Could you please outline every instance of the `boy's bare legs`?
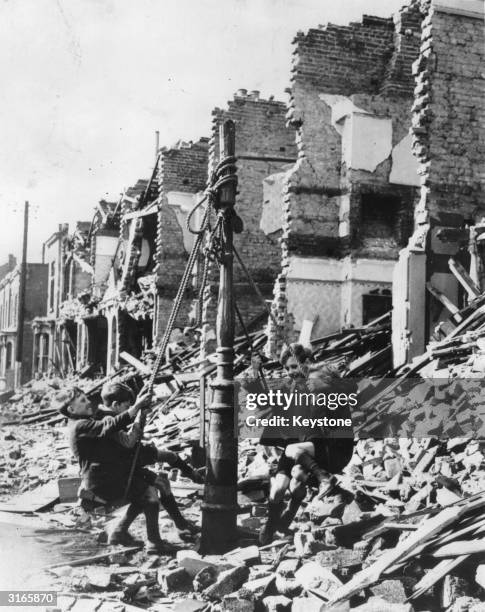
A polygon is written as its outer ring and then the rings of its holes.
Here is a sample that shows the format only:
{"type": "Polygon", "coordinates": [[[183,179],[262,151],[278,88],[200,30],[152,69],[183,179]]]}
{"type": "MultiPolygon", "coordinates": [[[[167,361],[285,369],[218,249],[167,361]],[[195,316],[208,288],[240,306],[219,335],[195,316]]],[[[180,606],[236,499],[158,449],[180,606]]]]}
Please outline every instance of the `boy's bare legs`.
{"type": "Polygon", "coordinates": [[[267,521],[260,533],[259,538],[260,545],[264,545],[268,544],[273,540],[276,529],[277,530],[284,504],[283,499],[290,482],[290,478],[283,472],[278,472],[273,479],[268,502],[268,516],[267,521]]]}

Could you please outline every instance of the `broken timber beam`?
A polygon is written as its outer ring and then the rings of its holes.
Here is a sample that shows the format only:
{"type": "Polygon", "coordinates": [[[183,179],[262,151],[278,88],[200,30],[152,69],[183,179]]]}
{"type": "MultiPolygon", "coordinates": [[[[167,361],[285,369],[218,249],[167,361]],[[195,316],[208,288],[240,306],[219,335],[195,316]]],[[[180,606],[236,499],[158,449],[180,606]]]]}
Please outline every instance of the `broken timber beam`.
{"type": "Polygon", "coordinates": [[[150,375],[151,369],[142,362],[125,351],[120,352],[120,356],[123,360],[137,369],[141,374],[146,375],[150,375]]]}
{"type": "Polygon", "coordinates": [[[470,299],[474,299],[481,295],[481,291],[477,285],[459,262],[452,258],[450,258],[448,262],[449,267],[451,271],[458,281],[463,287],[467,292],[470,299]]]}

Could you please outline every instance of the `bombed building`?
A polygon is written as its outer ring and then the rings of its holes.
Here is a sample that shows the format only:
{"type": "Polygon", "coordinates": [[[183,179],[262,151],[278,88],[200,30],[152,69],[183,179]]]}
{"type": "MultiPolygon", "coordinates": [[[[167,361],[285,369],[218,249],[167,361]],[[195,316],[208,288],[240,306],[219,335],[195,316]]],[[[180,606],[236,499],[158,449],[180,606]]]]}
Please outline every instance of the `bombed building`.
{"type": "Polygon", "coordinates": [[[462,3],[451,0],[435,0],[421,3],[423,16],[419,53],[412,66],[415,84],[410,133],[420,181],[419,200],[414,210],[414,233],[405,249],[401,252],[394,279],[393,346],[395,364],[400,364],[421,353],[434,329],[450,314],[450,308],[463,306],[469,296],[463,286],[463,275],[456,274],[457,264],[468,273],[480,292],[484,290],[482,227],[477,227],[485,215],[484,183],[485,124],[483,63],[484,55],[483,2],[477,1],[462,3]]]}
{"type": "MultiPolygon", "coordinates": [[[[450,301],[460,308],[467,300],[462,284],[448,267],[450,256],[476,280],[480,274],[481,253],[471,253],[467,242],[483,215],[483,80],[480,68],[484,56],[480,1],[470,0],[464,8],[453,0],[411,1],[390,19],[365,15],[361,21],[344,26],[329,24],[298,33],[294,39],[288,104],[240,88],[226,106],[213,109],[211,137],[159,148],[151,178],[137,181],[117,202],[99,202],[91,224],[80,223],[71,238],[63,225],[45,244],[45,261],[49,268],[49,289],[45,315],[36,319],[36,353],[40,372],[55,362],[65,370],[89,367],[106,372],[118,367],[123,350],[137,358],[160,342],[204,213],[205,197],[220,156],[219,128],[229,118],[235,126],[238,185],[237,214],[241,223],[234,238],[237,255],[234,270],[234,298],[239,312],[236,327],[265,324],[265,303],[272,303],[268,351],[274,355],[283,341],[304,331],[307,341],[343,328],[363,326],[393,308],[393,346],[396,365],[422,352],[436,325],[449,314],[450,301]]],[[[190,325],[204,326],[206,340],[213,339],[217,300],[217,267],[200,255],[194,264],[174,325],[181,328],[190,325]]]]}
{"type": "Polygon", "coordinates": [[[412,232],[414,208],[419,199],[418,163],[412,152],[412,138],[409,133],[414,86],[412,63],[418,57],[422,16],[417,2],[411,2],[393,20],[364,16],[362,22],[343,26],[329,25],[298,34],[294,40],[288,123],[294,129],[298,151],[298,161],[286,172],[271,178],[279,186],[273,190],[271,205],[283,211],[282,268],[276,287],[274,310],[281,324],[298,331],[306,320],[313,322],[313,335],[323,335],[349,325],[360,326],[389,310],[391,306],[392,272],[400,249],[405,246],[412,232]]]}
{"type": "MultiPolygon", "coordinates": [[[[242,223],[234,239],[236,251],[259,288],[262,298],[271,299],[274,282],[280,268],[280,256],[281,224],[277,219],[282,216],[279,210],[268,211],[266,203],[268,177],[281,172],[296,161],[296,147],[293,133],[285,124],[286,107],[284,103],[273,99],[266,100],[259,97],[259,92],[239,89],[225,109],[217,108],[213,111],[212,133],[209,164],[209,175],[215,170],[220,156],[219,130],[223,122],[229,119],[234,122],[236,133],[236,150],[238,182],[237,214],[242,223]]],[[[265,316],[265,307],[258,298],[243,267],[236,261],[234,271],[234,298],[245,326],[250,326],[265,316]]],[[[205,291],[204,323],[209,336],[215,320],[217,296],[216,276],[213,275],[205,291]]],[[[242,322],[237,320],[237,328],[241,329],[242,322]]]]}

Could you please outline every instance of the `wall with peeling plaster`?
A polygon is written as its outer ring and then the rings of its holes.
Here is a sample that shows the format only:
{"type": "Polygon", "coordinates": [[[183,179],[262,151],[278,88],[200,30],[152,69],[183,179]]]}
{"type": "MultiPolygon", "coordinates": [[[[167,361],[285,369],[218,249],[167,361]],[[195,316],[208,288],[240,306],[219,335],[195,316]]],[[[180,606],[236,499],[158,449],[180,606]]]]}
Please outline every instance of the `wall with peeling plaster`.
{"type": "MultiPolygon", "coordinates": [[[[322,313],[314,327],[314,334],[331,333],[343,325],[362,325],[362,296],[375,290],[388,291],[391,287],[393,265],[412,231],[413,212],[417,199],[418,165],[412,155],[408,131],[410,126],[414,84],[411,65],[419,53],[421,15],[419,2],[413,1],[391,20],[364,16],[362,22],[343,26],[329,25],[297,34],[294,45],[288,121],[295,131],[299,160],[286,174],[281,199],[284,216],[282,243],[282,277],[275,286],[273,310],[287,328],[291,318],[297,331],[305,318],[322,313]],[[362,276],[354,277],[354,268],[343,262],[373,260],[385,271],[378,280],[373,278],[370,268],[361,267],[362,276]],[[319,273],[294,275],[295,260],[302,266],[314,271],[318,260],[319,273]],[[334,267],[342,271],[333,279],[334,267]],[[340,313],[335,313],[335,303],[340,304],[340,313]]],[[[277,349],[278,341],[270,340],[270,352],[277,349]]],[[[270,333],[278,335],[278,331],[270,326],[270,333]]]]}

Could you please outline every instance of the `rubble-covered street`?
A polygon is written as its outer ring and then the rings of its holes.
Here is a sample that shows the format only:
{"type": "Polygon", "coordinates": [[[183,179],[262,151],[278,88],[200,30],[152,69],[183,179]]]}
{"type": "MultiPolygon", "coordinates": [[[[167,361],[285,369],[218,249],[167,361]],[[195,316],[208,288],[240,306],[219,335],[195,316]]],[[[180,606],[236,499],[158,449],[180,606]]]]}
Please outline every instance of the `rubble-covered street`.
{"type": "MultiPolygon", "coordinates": [[[[257,440],[242,440],[239,445],[238,516],[239,546],[225,555],[200,556],[197,551],[198,538],[183,541],[169,518],[163,514],[160,523],[163,538],[177,547],[174,555],[152,558],[139,548],[124,549],[106,545],[105,529],[114,515],[84,513],[73,499],[77,469],[68,452],[63,416],[53,415],[51,408],[59,388],[73,381],[54,380],[33,382],[17,393],[3,411],[6,422],[2,428],[3,490],[0,519],[1,533],[7,533],[4,577],[30,587],[57,590],[61,610],[130,610],[133,606],[151,610],[381,610],[400,611],[445,609],[454,611],[483,609],[485,558],[485,458],[483,442],[465,436],[443,440],[431,437],[364,439],[357,442],[353,458],[339,480],[354,495],[339,517],[325,517],[325,501],[313,500],[310,492],[289,533],[281,533],[270,545],[258,546],[257,536],[266,518],[266,502],[270,477],[276,468],[277,451],[257,444],[257,440]]],[[[197,354],[182,362],[171,376],[178,390],[157,402],[146,434],[190,456],[192,446],[199,441],[197,381],[189,376],[199,358],[197,354]]],[[[202,487],[173,472],[171,484],[185,515],[200,524],[202,487]]],[[[323,345],[333,363],[346,357],[336,351],[343,341],[351,342],[351,334],[345,333],[327,341],[319,340],[314,348],[319,359],[324,358],[323,345]]],[[[372,350],[376,335],[386,330],[385,321],[359,333],[368,362],[382,350],[383,340],[372,350]]],[[[479,354],[456,357],[447,367],[474,367],[479,354]]],[[[129,366],[120,372],[125,379],[138,373],[129,366]]],[[[363,362],[361,356],[348,363],[349,372],[363,362]]],[[[434,344],[428,352],[427,365],[439,363],[433,358],[434,344]]],[[[143,537],[142,520],[138,520],[133,533],[143,537]]],[[[157,385],[156,394],[167,393],[167,382],[157,385]]],[[[474,336],[479,345],[485,331],[474,336]]]]}
{"type": "Polygon", "coordinates": [[[0,97],[0,176],[0,604],[16,609],[70,612],[485,612],[485,96],[483,0],[293,0],[209,0],[25,1],[3,3],[0,56],[11,69],[0,97]]]}

